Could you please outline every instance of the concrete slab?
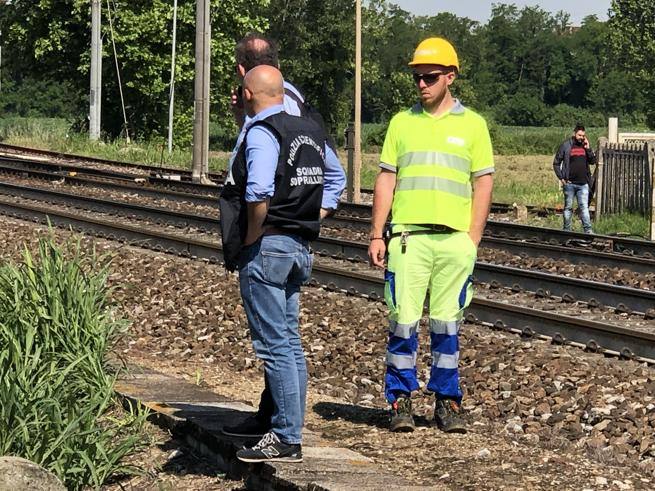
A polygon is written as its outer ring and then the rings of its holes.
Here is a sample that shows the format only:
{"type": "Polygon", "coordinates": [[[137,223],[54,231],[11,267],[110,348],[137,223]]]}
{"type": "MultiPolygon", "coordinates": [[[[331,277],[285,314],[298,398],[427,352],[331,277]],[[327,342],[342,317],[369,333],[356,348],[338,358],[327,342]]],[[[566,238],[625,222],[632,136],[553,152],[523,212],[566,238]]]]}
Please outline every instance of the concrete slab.
{"type": "Polygon", "coordinates": [[[245,478],[247,488],[258,490],[378,490],[391,487],[395,490],[408,491],[427,488],[414,486],[404,479],[386,472],[375,464],[373,460],[349,449],[335,447],[310,430],[303,430],[303,464],[282,463],[246,464],[236,460],[236,452],[245,444],[255,442],[225,436],[220,431],[223,426],[237,423],[257,409],[241,402],[234,401],[182,380],[139,367],[130,367],[130,371],[116,383],[116,390],[125,402],[135,403],[152,410],[151,420],[170,429],[185,440],[190,446],[208,456],[229,476],[235,478],[245,478]]]}

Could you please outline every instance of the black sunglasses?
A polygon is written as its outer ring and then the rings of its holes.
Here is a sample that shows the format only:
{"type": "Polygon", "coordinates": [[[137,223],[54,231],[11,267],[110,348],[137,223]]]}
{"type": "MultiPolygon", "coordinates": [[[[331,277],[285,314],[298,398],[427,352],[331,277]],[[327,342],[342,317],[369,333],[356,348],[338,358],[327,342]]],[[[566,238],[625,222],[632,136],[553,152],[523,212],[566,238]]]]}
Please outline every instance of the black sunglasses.
{"type": "Polygon", "coordinates": [[[433,73],[429,73],[425,74],[413,73],[412,75],[414,80],[416,84],[419,84],[421,80],[428,86],[430,86],[434,84],[438,81],[439,77],[447,74],[444,72],[437,72],[433,73]]]}

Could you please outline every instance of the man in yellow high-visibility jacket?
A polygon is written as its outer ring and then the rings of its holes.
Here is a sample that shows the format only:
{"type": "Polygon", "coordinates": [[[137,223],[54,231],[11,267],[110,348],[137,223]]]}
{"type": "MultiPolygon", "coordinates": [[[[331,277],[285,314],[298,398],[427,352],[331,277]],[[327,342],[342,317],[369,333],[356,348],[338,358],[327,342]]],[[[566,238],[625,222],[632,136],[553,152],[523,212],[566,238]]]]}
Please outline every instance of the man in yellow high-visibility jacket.
{"type": "Polygon", "coordinates": [[[459,345],[458,334],[464,309],[472,299],[471,276],[491,202],[494,168],[492,147],[486,123],[482,117],[464,106],[451,95],[449,88],[460,70],[457,54],[449,42],[440,38],[429,38],[419,44],[410,65],[420,96],[420,104],[398,114],[390,121],[381,156],[380,170],[375,186],[369,256],[372,264],[385,269],[385,298],[390,310],[390,329],[386,361],[385,394],[392,407],[391,431],[412,431],[414,427],[410,397],[419,387],[416,369],[418,342],[417,332],[428,290],[430,291],[429,314],[432,360],[430,379],[426,388],[435,394],[435,421],[443,431],[464,433],[466,428],[460,412],[461,392],[458,374],[459,345]],[[385,241],[385,224],[391,210],[392,218],[388,246],[385,241]]]}

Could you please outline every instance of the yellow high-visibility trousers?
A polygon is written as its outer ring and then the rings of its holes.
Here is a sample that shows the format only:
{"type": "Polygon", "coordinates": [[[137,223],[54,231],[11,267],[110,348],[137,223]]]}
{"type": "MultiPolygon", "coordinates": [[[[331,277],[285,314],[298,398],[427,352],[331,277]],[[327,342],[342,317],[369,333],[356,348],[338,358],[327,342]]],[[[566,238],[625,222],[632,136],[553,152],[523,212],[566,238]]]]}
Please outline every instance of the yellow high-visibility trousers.
{"type": "MultiPolygon", "coordinates": [[[[464,309],[469,305],[473,294],[471,280],[477,254],[477,248],[466,232],[451,232],[408,235],[404,237],[393,237],[388,244],[388,262],[385,274],[385,299],[390,310],[389,338],[386,359],[385,394],[388,401],[393,403],[399,395],[408,395],[419,388],[416,366],[418,347],[418,328],[423,312],[426,296],[429,291],[429,320],[432,360],[430,377],[427,387],[439,398],[449,398],[460,402],[462,397],[458,374],[459,346],[458,335],[464,309]]],[[[393,232],[422,230],[426,227],[411,225],[395,225],[393,232]]]]}

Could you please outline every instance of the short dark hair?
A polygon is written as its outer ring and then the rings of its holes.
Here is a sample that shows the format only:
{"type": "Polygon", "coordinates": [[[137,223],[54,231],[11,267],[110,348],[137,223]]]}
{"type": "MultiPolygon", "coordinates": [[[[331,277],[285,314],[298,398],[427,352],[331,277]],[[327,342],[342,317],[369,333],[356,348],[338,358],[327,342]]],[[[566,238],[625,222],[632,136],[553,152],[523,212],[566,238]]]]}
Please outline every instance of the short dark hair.
{"type": "Polygon", "coordinates": [[[238,42],[235,48],[235,55],[236,63],[243,66],[246,72],[259,65],[269,65],[277,68],[279,65],[277,44],[271,39],[260,33],[254,32],[248,34],[238,42]]]}
{"type": "Polygon", "coordinates": [[[585,126],[580,123],[579,123],[575,126],[574,131],[574,133],[577,133],[579,131],[586,131],[585,126]]]}

